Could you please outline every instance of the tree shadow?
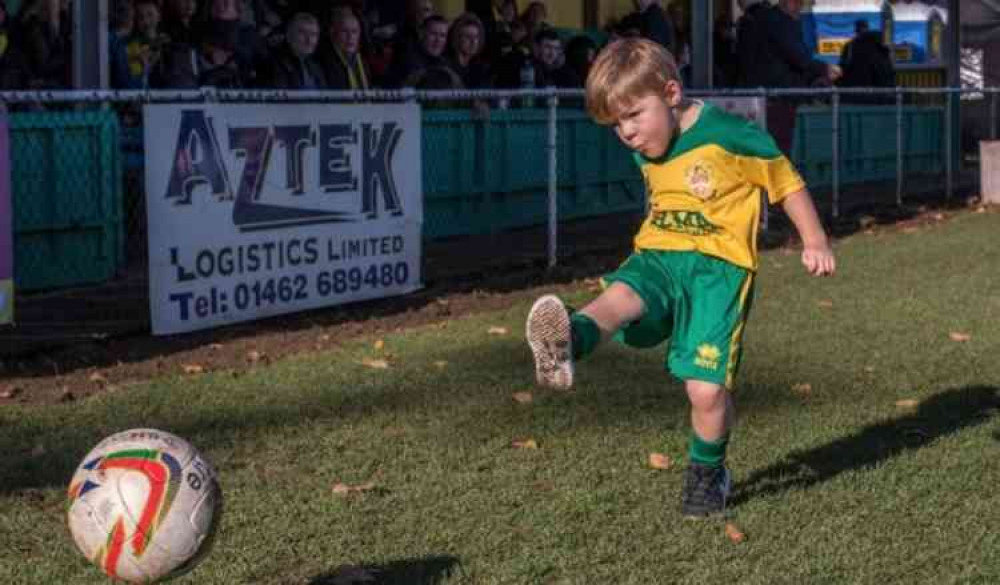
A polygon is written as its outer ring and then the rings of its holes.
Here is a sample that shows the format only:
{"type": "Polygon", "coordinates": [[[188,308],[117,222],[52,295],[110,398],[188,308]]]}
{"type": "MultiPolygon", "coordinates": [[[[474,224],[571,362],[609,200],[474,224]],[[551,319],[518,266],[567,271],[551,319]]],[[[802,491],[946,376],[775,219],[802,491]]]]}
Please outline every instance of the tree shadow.
{"type": "Polygon", "coordinates": [[[806,488],[831,479],[842,473],[871,467],[907,452],[927,446],[938,439],[987,422],[997,415],[1000,404],[1000,393],[995,386],[970,386],[944,391],[921,402],[911,414],[866,427],[854,434],[811,449],[791,452],[782,461],[754,472],[738,486],[737,492],[730,502],[735,507],[750,500],[791,490],[806,488]]]}
{"type": "Polygon", "coordinates": [[[399,560],[381,564],[369,564],[358,566],[343,566],[326,573],[313,577],[307,585],[439,585],[461,570],[461,562],[459,558],[449,555],[434,555],[421,558],[399,560]]]}

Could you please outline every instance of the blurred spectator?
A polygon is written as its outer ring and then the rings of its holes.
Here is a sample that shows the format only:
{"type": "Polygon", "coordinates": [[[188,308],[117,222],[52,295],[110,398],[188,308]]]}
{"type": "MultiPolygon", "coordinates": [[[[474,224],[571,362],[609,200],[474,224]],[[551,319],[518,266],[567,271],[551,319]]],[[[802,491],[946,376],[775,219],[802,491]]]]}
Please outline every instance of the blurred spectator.
{"type": "Polygon", "coordinates": [[[393,64],[387,73],[385,85],[392,88],[405,87],[413,87],[418,76],[426,69],[434,67],[448,67],[443,55],[446,47],[449,27],[448,22],[443,16],[433,15],[424,20],[421,30],[418,50],[401,54],[395,53],[393,64]]]}
{"type": "Polygon", "coordinates": [[[582,87],[583,82],[571,68],[565,65],[562,43],[557,33],[552,29],[545,29],[537,34],[533,43],[531,55],[523,56],[518,52],[512,53],[510,58],[504,60],[497,74],[496,83],[498,87],[509,88],[522,88],[525,84],[521,76],[524,71],[533,71],[534,84],[530,87],[539,88],[551,87],[568,88],[582,87]]]}
{"type": "Polygon", "coordinates": [[[269,66],[271,62],[269,51],[262,37],[258,34],[255,26],[244,22],[243,13],[243,4],[241,0],[209,0],[203,6],[203,21],[202,26],[210,26],[212,22],[223,21],[237,28],[236,62],[240,70],[241,78],[249,85],[255,85],[260,83],[261,70],[269,66]]]}
{"type": "Polygon", "coordinates": [[[529,3],[519,19],[524,23],[528,37],[532,39],[536,38],[537,34],[546,29],[549,28],[547,7],[544,2],[536,0],[529,3]]]}
{"type": "Polygon", "coordinates": [[[467,0],[466,5],[468,10],[478,16],[483,25],[484,33],[484,44],[483,55],[491,65],[496,65],[512,48],[514,43],[511,29],[513,24],[518,18],[517,0],[467,0]]]}
{"type": "Polygon", "coordinates": [[[25,89],[28,84],[29,74],[20,45],[20,40],[16,34],[16,30],[8,13],[5,0],[0,0],[0,90],[25,89]]]}
{"type": "Polygon", "coordinates": [[[111,87],[115,89],[134,89],[141,88],[141,80],[137,81],[130,75],[127,50],[127,41],[132,34],[134,26],[134,8],[132,0],[116,0],[114,4],[111,18],[109,34],[109,71],[111,87]]]}
{"type": "Polygon", "coordinates": [[[221,89],[238,89],[246,86],[235,58],[239,26],[234,22],[216,21],[205,26],[203,38],[195,45],[184,43],[171,44],[171,49],[164,58],[157,80],[157,86],[176,89],[191,89],[201,87],[215,87],[221,89]]]}
{"type": "MultiPolygon", "coordinates": [[[[762,0],[741,0],[741,6],[745,12],[738,25],[737,51],[740,61],[741,85],[748,87],[801,88],[817,85],[829,85],[839,77],[841,69],[814,59],[805,44],[799,19],[803,0],[780,0],[778,6],[774,7],[762,0]]],[[[797,106],[801,99],[794,98],[768,99],[768,129],[783,152],[790,156],[793,141],[797,106]]]]}
{"type": "Polygon", "coordinates": [[[638,16],[638,23],[641,36],[660,44],[672,53],[676,49],[673,26],[659,0],[635,0],[636,12],[638,16]]]}
{"type": "Polygon", "coordinates": [[[434,7],[431,0],[405,0],[403,16],[393,40],[393,58],[396,62],[408,54],[419,51],[425,22],[430,17],[435,14],[434,7]]]}
{"type": "Polygon", "coordinates": [[[327,85],[322,68],[314,57],[319,38],[319,23],[315,16],[308,13],[298,13],[292,17],[286,28],[286,42],[273,52],[265,78],[266,86],[274,88],[303,90],[324,89],[327,85]]]}
{"type": "Polygon", "coordinates": [[[163,31],[169,38],[172,43],[184,43],[193,47],[196,43],[196,28],[195,17],[198,9],[197,0],[166,0],[164,7],[163,31]]]}
{"type": "Polygon", "coordinates": [[[713,83],[714,87],[731,87],[736,85],[738,77],[738,60],[736,50],[736,28],[730,14],[722,14],[716,19],[713,31],[713,57],[715,69],[713,83]]]}
{"type": "Polygon", "coordinates": [[[157,0],[137,0],[134,4],[134,23],[132,33],[126,41],[126,52],[128,64],[129,87],[146,88],[150,86],[150,79],[154,69],[159,65],[161,57],[168,47],[170,42],[168,37],[160,31],[160,8],[157,0]]]}
{"type": "Polygon", "coordinates": [[[338,90],[371,90],[370,73],[361,55],[361,23],[352,10],[336,11],[329,27],[329,42],[324,44],[324,50],[318,54],[318,59],[323,68],[328,88],[338,90]]]}
{"type": "Polygon", "coordinates": [[[72,36],[71,38],[72,23],[69,13],[69,0],[27,0],[21,5],[18,15],[19,36],[24,48],[24,57],[28,70],[32,73],[29,86],[34,89],[51,89],[66,88],[72,86],[71,59],[72,36]]]}
{"type": "Polygon", "coordinates": [[[565,52],[566,56],[565,61],[565,65],[573,74],[576,79],[580,81],[581,85],[585,84],[592,63],[596,57],[597,51],[597,45],[595,41],[586,35],[578,35],[571,38],[566,46],[565,52]]]}
{"type": "Polygon", "coordinates": [[[480,58],[484,43],[484,29],[480,20],[475,14],[468,12],[457,17],[450,27],[448,37],[448,65],[458,75],[466,89],[482,89],[492,87],[492,81],[488,66],[480,58]]]}
{"type": "MultiPolygon", "coordinates": [[[[856,37],[845,45],[840,58],[840,66],[844,74],[838,84],[845,87],[891,88],[895,86],[895,71],[889,49],[883,42],[881,31],[870,31],[866,20],[858,20],[855,24],[856,37]]],[[[848,94],[843,97],[844,102],[866,104],[891,103],[894,99],[891,94],[874,94],[868,95],[848,94]]]]}

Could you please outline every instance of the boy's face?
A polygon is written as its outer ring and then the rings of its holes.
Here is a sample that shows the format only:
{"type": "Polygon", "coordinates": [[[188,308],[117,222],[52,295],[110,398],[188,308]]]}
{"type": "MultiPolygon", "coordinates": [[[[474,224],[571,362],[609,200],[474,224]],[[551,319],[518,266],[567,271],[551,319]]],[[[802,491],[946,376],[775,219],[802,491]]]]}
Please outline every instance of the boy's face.
{"type": "Polygon", "coordinates": [[[672,81],[667,84],[664,92],[660,94],[649,94],[624,105],[617,114],[615,130],[621,141],[629,148],[642,154],[645,158],[654,159],[664,155],[679,129],[678,121],[673,109],[680,105],[681,93],[679,83],[672,81]]]}

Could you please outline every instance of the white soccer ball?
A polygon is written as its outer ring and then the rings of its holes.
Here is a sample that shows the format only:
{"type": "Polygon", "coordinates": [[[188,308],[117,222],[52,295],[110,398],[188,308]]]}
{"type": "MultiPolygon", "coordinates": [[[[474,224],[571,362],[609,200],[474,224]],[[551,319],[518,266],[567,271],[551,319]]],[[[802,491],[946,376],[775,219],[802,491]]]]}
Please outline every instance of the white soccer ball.
{"type": "Polygon", "coordinates": [[[172,434],[154,429],[131,429],[105,438],[85,457],[73,476],[68,493],[70,504],[68,516],[69,527],[77,546],[84,555],[110,577],[134,583],[148,583],[172,578],[192,570],[208,552],[222,512],[222,495],[214,468],[188,442],[172,434]]]}

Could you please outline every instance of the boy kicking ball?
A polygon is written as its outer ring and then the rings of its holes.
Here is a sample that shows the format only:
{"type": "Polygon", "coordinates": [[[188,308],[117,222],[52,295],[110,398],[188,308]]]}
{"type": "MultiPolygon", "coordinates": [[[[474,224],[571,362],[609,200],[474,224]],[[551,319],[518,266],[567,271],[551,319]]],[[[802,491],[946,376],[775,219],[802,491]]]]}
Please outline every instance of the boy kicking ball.
{"type": "Polygon", "coordinates": [[[698,518],[724,513],[731,479],[724,462],[735,415],[730,389],[741,359],[741,341],[751,304],[757,261],[756,241],[761,209],[761,189],[766,190],[771,204],[781,204],[803,241],[802,263],[812,276],[832,275],[835,269],[834,255],[803,180],[767,133],[749,122],[700,101],[685,98],[674,59],[662,46],[644,39],[626,39],[611,43],[598,56],[586,81],[586,107],[598,124],[613,125],[620,140],[632,150],[649,192],[649,213],[635,237],[635,250],[618,269],[604,277],[605,290],[582,310],[570,314],[559,298],[549,295],[537,299],[528,315],[526,336],[534,357],[538,384],[565,389],[574,383],[574,364],[592,353],[600,343],[612,337],[634,347],[652,347],[670,338],[664,367],[683,382],[691,407],[692,433],[682,495],[682,515],[698,518]]]}

